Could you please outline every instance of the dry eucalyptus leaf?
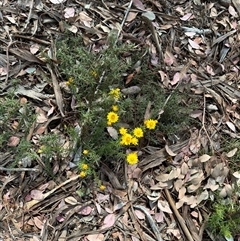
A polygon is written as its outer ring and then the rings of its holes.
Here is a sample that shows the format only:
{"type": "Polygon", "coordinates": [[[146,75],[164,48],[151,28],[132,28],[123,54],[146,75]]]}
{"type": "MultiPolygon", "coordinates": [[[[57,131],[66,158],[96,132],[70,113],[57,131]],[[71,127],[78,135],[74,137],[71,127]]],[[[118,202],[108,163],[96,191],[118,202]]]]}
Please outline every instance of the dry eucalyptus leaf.
{"type": "Polygon", "coordinates": [[[51,3],[56,4],[60,4],[65,2],[67,0],[50,0],[51,3]]]}
{"type": "Polygon", "coordinates": [[[78,202],[74,197],[70,196],[66,198],[65,197],[65,202],[69,204],[74,205],[78,204],[78,202]]]}
{"type": "Polygon", "coordinates": [[[209,198],[209,194],[207,190],[203,191],[199,196],[198,194],[197,199],[198,203],[200,203],[204,200],[207,200],[209,198]]]}
{"type": "Polygon", "coordinates": [[[187,187],[188,194],[189,193],[190,193],[194,192],[200,188],[201,184],[201,180],[199,179],[200,182],[196,185],[193,184],[187,187]]]}
{"type": "Polygon", "coordinates": [[[170,81],[171,85],[175,85],[176,84],[180,81],[182,77],[180,73],[181,72],[176,72],[173,77],[173,79],[174,80],[170,81]]]}
{"type": "Polygon", "coordinates": [[[162,223],[164,220],[164,216],[163,212],[158,212],[160,213],[155,213],[155,219],[157,223],[162,223]]]}
{"type": "Polygon", "coordinates": [[[133,5],[137,8],[141,10],[145,10],[145,8],[143,4],[140,0],[133,0],[133,5]]]}
{"type": "Polygon", "coordinates": [[[200,49],[200,48],[199,44],[198,44],[194,41],[190,39],[188,39],[189,44],[190,44],[193,49],[200,49]]]}
{"type": "Polygon", "coordinates": [[[37,216],[39,217],[33,217],[34,224],[35,224],[37,228],[40,228],[38,229],[42,230],[44,224],[42,220],[41,221],[41,216],[37,216]]]}
{"type": "Polygon", "coordinates": [[[224,184],[224,186],[220,192],[220,194],[219,192],[220,197],[224,198],[228,196],[230,197],[232,194],[232,190],[233,192],[231,185],[229,184],[224,184]]]}
{"type": "Polygon", "coordinates": [[[182,201],[188,204],[189,205],[196,205],[197,204],[197,200],[195,196],[192,195],[190,196],[185,195],[181,200],[182,201]]]}
{"type": "Polygon", "coordinates": [[[232,174],[235,178],[240,179],[240,171],[237,171],[232,174]]]}
{"type": "Polygon", "coordinates": [[[179,200],[181,200],[184,196],[186,193],[186,189],[183,185],[179,190],[178,197],[179,200]]]}
{"type": "Polygon", "coordinates": [[[164,61],[167,65],[171,66],[172,64],[176,62],[176,60],[174,56],[170,51],[170,49],[169,51],[167,47],[165,54],[164,52],[164,61]]]}
{"type": "Polygon", "coordinates": [[[225,180],[225,179],[227,176],[229,172],[229,169],[226,167],[224,167],[222,173],[222,175],[218,176],[216,179],[216,180],[219,184],[223,184],[225,180]]]}
{"type": "Polygon", "coordinates": [[[136,12],[132,12],[130,11],[127,17],[126,22],[130,22],[135,19],[138,13],[136,12]]]}
{"type": "Polygon", "coordinates": [[[145,219],[145,214],[139,210],[134,210],[135,214],[138,218],[138,219],[143,220],[145,219]]]}
{"type": "Polygon", "coordinates": [[[228,121],[226,123],[229,128],[234,132],[236,132],[236,128],[234,124],[232,122],[228,121]]]}
{"type": "Polygon", "coordinates": [[[30,51],[32,54],[36,54],[38,51],[40,47],[40,45],[38,44],[33,44],[32,46],[31,44],[30,51]]]}
{"type": "Polygon", "coordinates": [[[119,210],[126,205],[126,202],[121,202],[117,204],[116,204],[113,209],[114,212],[118,210],[119,210]]]}
{"type": "Polygon", "coordinates": [[[70,32],[75,33],[77,33],[78,29],[76,26],[73,25],[67,28],[70,32]]]}
{"type": "Polygon", "coordinates": [[[206,162],[212,157],[206,154],[205,154],[199,157],[199,159],[200,162],[206,162]]]}
{"type": "Polygon", "coordinates": [[[218,177],[223,174],[224,168],[224,163],[220,163],[218,164],[213,168],[211,172],[211,176],[216,179],[218,177]]]}
{"type": "Polygon", "coordinates": [[[189,169],[188,165],[184,162],[181,167],[181,172],[184,176],[185,175],[188,173],[189,169]]]}
{"type": "Polygon", "coordinates": [[[174,188],[177,190],[175,191],[179,191],[182,186],[183,186],[185,182],[183,180],[179,179],[174,182],[174,188]]]}
{"type": "Polygon", "coordinates": [[[156,180],[160,182],[164,182],[168,180],[169,180],[169,174],[160,174],[160,175],[155,177],[156,180]]]}
{"type": "Polygon", "coordinates": [[[160,182],[150,187],[152,188],[149,189],[154,190],[160,190],[164,188],[168,188],[168,189],[172,188],[173,184],[172,181],[168,181],[166,182],[160,182]]]}
{"type": "Polygon", "coordinates": [[[92,211],[92,208],[89,206],[87,206],[85,207],[77,213],[84,215],[85,216],[89,215],[92,211]]]}
{"type": "Polygon", "coordinates": [[[185,21],[189,20],[192,15],[192,13],[188,13],[186,14],[182,17],[179,18],[183,21],[185,21]]]}
{"type": "Polygon", "coordinates": [[[108,129],[107,130],[110,136],[115,140],[119,139],[118,138],[118,131],[114,128],[110,126],[106,128],[108,129]]]}
{"type": "Polygon", "coordinates": [[[109,214],[104,218],[103,225],[100,229],[103,229],[111,227],[114,225],[116,217],[115,214],[109,214]]]}
{"type": "Polygon", "coordinates": [[[128,88],[126,88],[121,90],[122,93],[126,95],[135,94],[139,93],[141,90],[141,88],[137,86],[132,86],[128,88]]]}
{"type": "Polygon", "coordinates": [[[32,199],[37,200],[42,200],[44,197],[44,193],[43,195],[42,191],[35,189],[31,191],[30,194],[32,199]]]}
{"type": "Polygon", "coordinates": [[[142,14],[142,17],[144,17],[151,21],[155,20],[155,14],[153,12],[149,11],[145,12],[142,14]]]}
{"type": "Polygon", "coordinates": [[[144,118],[144,120],[147,120],[151,118],[151,108],[152,104],[151,101],[149,101],[145,111],[144,118]]]}
{"type": "Polygon", "coordinates": [[[177,154],[172,151],[168,145],[165,145],[165,149],[168,154],[168,155],[172,156],[176,156],[177,154]]]}
{"type": "Polygon", "coordinates": [[[162,200],[158,200],[158,207],[161,211],[172,214],[172,212],[169,205],[167,201],[162,200]]]}
{"type": "Polygon", "coordinates": [[[238,14],[232,6],[230,5],[228,9],[229,13],[234,17],[238,17],[238,14]]]}
{"type": "Polygon", "coordinates": [[[69,18],[74,17],[75,13],[75,9],[71,7],[67,7],[64,11],[65,12],[64,15],[65,18],[69,18]]]}
{"type": "Polygon", "coordinates": [[[101,241],[105,240],[105,238],[103,234],[99,233],[100,234],[91,234],[86,236],[87,240],[90,241],[101,241]]]}
{"type": "Polygon", "coordinates": [[[170,180],[178,178],[181,173],[181,169],[179,168],[173,168],[175,169],[171,170],[170,174],[169,172],[168,180],[170,180]]]}
{"type": "Polygon", "coordinates": [[[199,170],[196,174],[192,175],[189,179],[188,182],[191,182],[191,184],[195,185],[199,184],[203,179],[204,181],[204,175],[202,170],[199,170]]]}
{"type": "Polygon", "coordinates": [[[233,157],[236,153],[238,149],[239,148],[234,148],[234,149],[227,153],[226,156],[230,158],[231,157],[233,157]]]}
{"type": "Polygon", "coordinates": [[[204,187],[203,189],[211,189],[209,190],[214,191],[218,189],[220,187],[218,186],[220,185],[216,184],[216,180],[212,178],[208,178],[207,183],[204,187]]]}
{"type": "Polygon", "coordinates": [[[160,195],[158,196],[154,196],[153,193],[151,195],[147,195],[147,196],[150,201],[155,202],[159,199],[160,195]]]}
{"type": "Polygon", "coordinates": [[[177,202],[176,203],[176,208],[178,209],[182,207],[184,203],[184,201],[182,199],[177,202]]]}
{"type": "Polygon", "coordinates": [[[20,138],[15,136],[11,136],[8,141],[7,146],[14,147],[18,145],[20,141],[20,138]]]}

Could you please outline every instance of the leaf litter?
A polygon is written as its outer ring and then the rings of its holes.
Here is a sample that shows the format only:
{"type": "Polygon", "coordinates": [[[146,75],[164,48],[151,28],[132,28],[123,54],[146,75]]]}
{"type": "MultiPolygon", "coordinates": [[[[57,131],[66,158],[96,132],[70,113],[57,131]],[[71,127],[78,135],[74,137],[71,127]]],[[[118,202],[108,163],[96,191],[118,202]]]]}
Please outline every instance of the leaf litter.
{"type": "MultiPolygon", "coordinates": [[[[231,197],[234,187],[230,180],[235,178],[239,186],[240,175],[238,171],[232,172],[229,167],[230,158],[235,156],[239,149],[235,148],[224,154],[218,144],[215,149],[211,143],[220,143],[222,134],[239,140],[239,72],[238,63],[239,35],[237,31],[237,19],[240,14],[239,1],[233,1],[226,6],[220,2],[212,3],[193,1],[180,3],[151,1],[147,2],[136,0],[132,1],[125,23],[122,21],[127,10],[127,3],[102,2],[98,5],[75,1],[69,7],[64,0],[50,0],[49,2],[41,1],[32,5],[23,1],[4,1],[1,14],[4,27],[0,30],[2,43],[0,59],[0,100],[12,87],[11,78],[20,77],[21,82],[14,91],[15,96],[24,97],[33,104],[37,114],[36,123],[36,131],[29,135],[30,140],[37,145],[39,136],[45,135],[48,125],[66,116],[66,107],[58,74],[54,65],[49,65],[45,52],[54,64],[57,60],[53,52],[54,46],[52,39],[56,32],[61,33],[67,25],[69,30],[83,35],[85,44],[91,45],[97,50],[94,39],[104,40],[112,29],[120,28],[119,39],[148,46],[150,58],[149,67],[163,66],[158,70],[160,85],[169,91],[176,85],[181,86],[183,92],[188,87],[199,101],[199,109],[191,115],[202,123],[202,129],[190,128],[190,139],[181,139],[176,143],[170,143],[156,149],[149,146],[138,166],[124,171],[129,183],[126,189],[118,190],[111,181],[107,182],[107,190],[102,193],[91,188],[88,201],[74,194],[81,184],[73,170],[68,167],[69,158],[62,159],[61,168],[56,170],[56,179],[53,184],[40,188],[48,182],[42,174],[41,158],[37,158],[37,162],[29,162],[29,170],[5,168],[14,156],[0,152],[1,171],[0,228],[4,227],[0,237],[5,240],[17,239],[24,233],[31,237],[24,240],[60,240],[64,237],[68,240],[80,239],[87,240],[105,240],[108,236],[126,238],[134,240],[184,240],[183,234],[189,240],[202,240],[203,234],[199,228],[205,221],[203,207],[208,199],[213,198],[213,192],[218,191],[221,197],[231,197]],[[188,221],[193,225],[186,226],[183,217],[188,221]],[[52,80],[51,85],[46,81],[47,77],[52,80]],[[21,15],[17,17],[19,13],[14,9],[20,9],[21,15]],[[128,230],[125,235],[121,229],[128,230]],[[176,26],[180,26],[180,30],[176,31],[176,26]],[[213,152],[209,154],[211,144],[213,152]],[[200,154],[203,149],[206,153],[200,154]]],[[[12,148],[17,147],[23,137],[18,128],[19,123],[16,119],[11,126],[20,132],[9,138],[7,145],[12,148]]],[[[139,85],[125,88],[125,94],[135,95],[141,91],[139,85]]],[[[128,75],[126,85],[135,81],[135,72],[128,75]]],[[[117,139],[116,129],[108,128],[109,134],[113,139],[117,139]]],[[[58,126],[54,125],[53,130],[59,132],[58,126]]],[[[118,179],[117,172],[114,179],[118,179]]]]}

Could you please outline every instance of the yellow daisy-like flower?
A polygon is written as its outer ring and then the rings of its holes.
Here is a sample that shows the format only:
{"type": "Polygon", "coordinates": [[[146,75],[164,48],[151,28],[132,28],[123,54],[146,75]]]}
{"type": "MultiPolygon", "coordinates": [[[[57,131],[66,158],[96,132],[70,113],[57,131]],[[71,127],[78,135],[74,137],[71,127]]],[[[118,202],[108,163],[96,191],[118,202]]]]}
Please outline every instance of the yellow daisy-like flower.
{"type": "Polygon", "coordinates": [[[146,128],[151,129],[151,130],[156,128],[156,124],[159,122],[157,120],[149,119],[150,120],[145,120],[144,123],[146,127],[146,128]]]}
{"type": "Polygon", "coordinates": [[[128,164],[133,165],[137,163],[138,163],[138,157],[137,152],[131,152],[133,153],[129,153],[127,156],[127,160],[128,164]]]}
{"type": "Polygon", "coordinates": [[[67,82],[66,80],[66,85],[69,85],[73,83],[73,78],[71,77],[70,76],[67,82]]]}
{"type": "Polygon", "coordinates": [[[138,138],[144,137],[143,136],[144,134],[142,128],[138,127],[134,129],[133,132],[134,136],[138,138]]]}
{"type": "Polygon", "coordinates": [[[98,75],[97,72],[93,70],[92,69],[91,74],[95,79],[98,75]]]}
{"type": "Polygon", "coordinates": [[[116,112],[118,111],[118,106],[117,105],[113,105],[112,108],[113,111],[116,112]]]}
{"type": "Polygon", "coordinates": [[[127,129],[123,127],[122,126],[119,130],[119,132],[122,136],[123,135],[127,134],[127,129]]]}
{"type": "Polygon", "coordinates": [[[119,99],[120,97],[120,89],[118,88],[114,89],[112,89],[109,93],[109,95],[114,97],[115,99],[119,99]]]}
{"type": "Polygon", "coordinates": [[[45,148],[43,144],[42,147],[41,145],[37,152],[40,154],[44,152],[44,148],[45,148]]]}
{"type": "Polygon", "coordinates": [[[79,175],[82,179],[83,178],[86,176],[86,172],[82,171],[81,171],[79,175]]]}
{"type": "Polygon", "coordinates": [[[117,114],[116,113],[111,111],[111,112],[108,113],[107,118],[108,122],[115,123],[117,122],[119,118],[117,114]]]}
{"type": "Polygon", "coordinates": [[[102,185],[98,188],[102,191],[103,191],[107,188],[103,185],[102,185]]]}
{"type": "Polygon", "coordinates": [[[83,149],[83,154],[86,155],[87,155],[89,151],[85,149],[84,151],[83,149]]]}
{"type": "Polygon", "coordinates": [[[82,170],[87,170],[88,169],[88,165],[86,164],[82,164],[81,167],[82,170]]]}
{"type": "Polygon", "coordinates": [[[136,146],[137,144],[138,146],[138,139],[135,137],[133,137],[131,141],[132,144],[136,146]]]}
{"type": "Polygon", "coordinates": [[[126,134],[122,136],[120,144],[123,145],[130,145],[132,142],[132,135],[127,133],[128,134],[126,134]]]}

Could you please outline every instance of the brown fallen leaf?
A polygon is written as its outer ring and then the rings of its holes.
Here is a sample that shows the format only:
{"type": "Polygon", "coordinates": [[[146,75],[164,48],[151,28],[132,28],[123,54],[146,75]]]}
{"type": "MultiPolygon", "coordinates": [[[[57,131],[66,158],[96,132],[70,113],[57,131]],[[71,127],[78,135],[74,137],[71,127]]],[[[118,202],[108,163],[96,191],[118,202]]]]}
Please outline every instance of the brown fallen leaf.
{"type": "Polygon", "coordinates": [[[20,138],[15,136],[13,136],[9,138],[7,145],[11,147],[14,147],[18,145],[20,141],[20,138]]]}
{"type": "Polygon", "coordinates": [[[27,50],[23,49],[15,48],[10,48],[9,51],[10,52],[18,57],[23,60],[25,60],[29,62],[32,62],[37,63],[43,65],[45,65],[45,63],[37,57],[27,50]]]}
{"type": "Polygon", "coordinates": [[[87,240],[90,241],[103,241],[105,239],[104,235],[100,233],[101,234],[91,234],[86,236],[87,240]]]}
{"type": "Polygon", "coordinates": [[[50,65],[48,64],[47,63],[47,67],[51,75],[53,86],[55,96],[57,105],[61,114],[62,118],[63,117],[65,116],[64,112],[63,103],[63,99],[61,90],[59,84],[57,80],[57,78],[52,69],[50,65]]]}
{"type": "Polygon", "coordinates": [[[112,213],[113,214],[109,214],[104,218],[103,225],[100,229],[103,229],[111,227],[115,224],[116,216],[116,215],[112,213]]]}
{"type": "Polygon", "coordinates": [[[141,10],[145,10],[145,8],[143,4],[140,0],[133,0],[133,4],[137,9],[141,10]]]}
{"type": "Polygon", "coordinates": [[[168,145],[165,145],[165,149],[167,153],[171,156],[176,156],[177,154],[172,151],[168,145]]]}
{"type": "Polygon", "coordinates": [[[240,17],[240,0],[232,0],[232,2],[236,9],[240,17]]]}
{"type": "Polygon", "coordinates": [[[132,73],[128,75],[126,79],[126,85],[130,83],[134,76],[134,73],[132,73]]]}

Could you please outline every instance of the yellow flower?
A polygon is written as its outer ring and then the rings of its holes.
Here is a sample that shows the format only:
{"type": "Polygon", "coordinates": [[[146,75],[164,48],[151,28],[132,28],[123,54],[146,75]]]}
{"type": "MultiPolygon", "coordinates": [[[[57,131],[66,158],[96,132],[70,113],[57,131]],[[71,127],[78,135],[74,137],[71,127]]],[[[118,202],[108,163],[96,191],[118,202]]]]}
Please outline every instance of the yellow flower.
{"type": "Polygon", "coordinates": [[[81,167],[81,169],[86,170],[88,169],[88,165],[86,164],[82,164],[81,167]]]}
{"type": "Polygon", "coordinates": [[[117,112],[118,110],[118,106],[117,105],[113,105],[112,108],[113,111],[117,112]]]}
{"type": "Polygon", "coordinates": [[[137,144],[138,146],[138,139],[135,137],[133,137],[131,141],[132,144],[136,146],[137,144]]]}
{"type": "Polygon", "coordinates": [[[40,154],[43,153],[45,147],[44,146],[43,144],[42,147],[41,145],[37,152],[40,154]]]}
{"type": "Polygon", "coordinates": [[[111,126],[112,124],[109,120],[107,123],[108,126],[111,126]]]}
{"type": "Polygon", "coordinates": [[[67,82],[66,80],[66,85],[69,85],[73,83],[73,78],[71,77],[70,76],[67,82]]]}
{"type": "Polygon", "coordinates": [[[144,137],[143,136],[144,134],[142,128],[138,127],[134,129],[133,132],[134,136],[138,138],[144,137]]]}
{"type": "Polygon", "coordinates": [[[123,145],[130,145],[132,142],[132,135],[131,135],[127,133],[128,134],[126,134],[122,136],[120,144],[123,145]]]}
{"type": "Polygon", "coordinates": [[[84,178],[86,176],[86,172],[82,171],[81,171],[79,175],[80,175],[80,177],[84,178]]]}
{"type": "Polygon", "coordinates": [[[117,122],[119,117],[118,116],[116,113],[111,111],[111,112],[108,113],[107,118],[108,122],[115,123],[117,122]]]}
{"type": "Polygon", "coordinates": [[[89,151],[85,149],[84,151],[83,149],[83,154],[86,155],[87,155],[89,151]]]}
{"type": "Polygon", "coordinates": [[[157,120],[149,119],[150,120],[145,120],[144,123],[146,127],[146,128],[151,129],[151,130],[156,128],[156,124],[159,122],[157,120]]]}
{"type": "Polygon", "coordinates": [[[102,191],[104,191],[106,187],[103,185],[102,185],[98,188],[102,191]]]}
{"type": "Polygon", "coordinates": [[[109,93],[109,95],[114,97],[115,99],[119,99],[120,97],[120,89],[118,88],[114,89],[112,89],[109,93]]]}
{"type": "Polygon", "coordinates": [[[98,75],[97,72],[93,70],[92,69],[91,74],[95,79],[98,75]]]}
{"type": "Polygon", "coordinates": [[[122,126],[119,130],[119,132],[122,136],[123,135],[127,134],[127,129],[123,127],[122,126]]]}
{"type": "Polygon", "coordinates": [[[138,159],[137,152],[131,152],[133,153],[129,153],[127,156],[127,160],[128,164],[133,165],[137,163],[138,163],[138,159]]]}

